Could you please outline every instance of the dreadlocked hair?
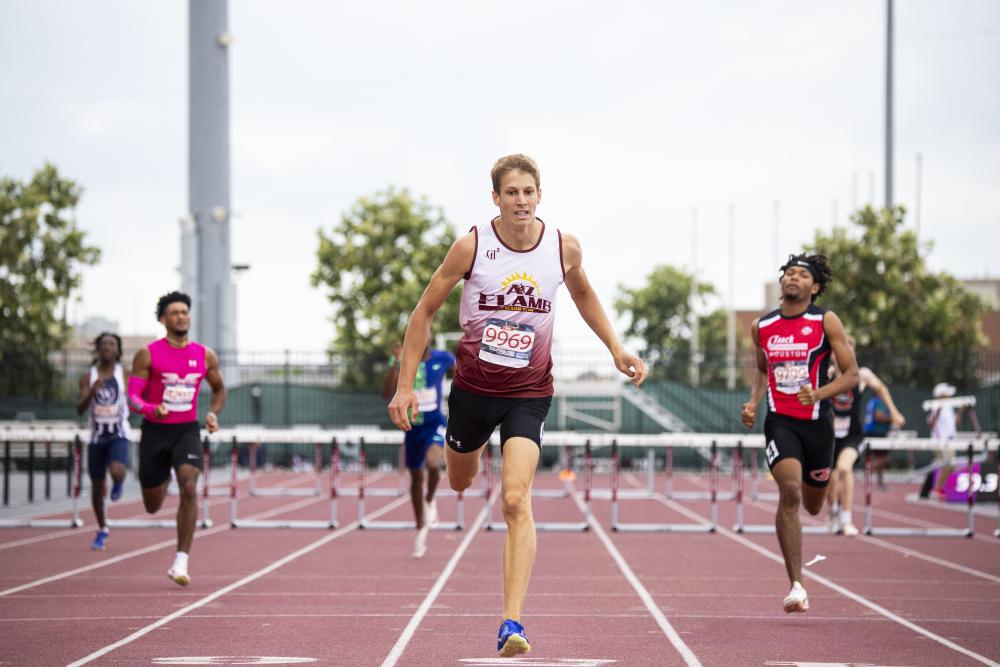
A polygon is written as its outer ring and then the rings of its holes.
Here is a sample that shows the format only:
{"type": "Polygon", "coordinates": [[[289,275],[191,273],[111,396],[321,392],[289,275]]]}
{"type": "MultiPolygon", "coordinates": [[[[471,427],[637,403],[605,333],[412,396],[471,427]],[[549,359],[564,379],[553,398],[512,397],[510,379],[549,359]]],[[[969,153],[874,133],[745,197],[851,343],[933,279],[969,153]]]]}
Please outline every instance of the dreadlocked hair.
{"type": "Polygon", "coordinates": [[[811,268],[810,272],[815,282],[819,285],[819,289],[816,294],[811,295],[811,302],[814,302],[825,290],[827,285],[833,278],[832,270],[825,255],[821,254],[812,254],[803,253],[789,255],[788,260],[780,269],[782,276],[789,267],[800,265],[800,263],[808,264],[811,268]]]}

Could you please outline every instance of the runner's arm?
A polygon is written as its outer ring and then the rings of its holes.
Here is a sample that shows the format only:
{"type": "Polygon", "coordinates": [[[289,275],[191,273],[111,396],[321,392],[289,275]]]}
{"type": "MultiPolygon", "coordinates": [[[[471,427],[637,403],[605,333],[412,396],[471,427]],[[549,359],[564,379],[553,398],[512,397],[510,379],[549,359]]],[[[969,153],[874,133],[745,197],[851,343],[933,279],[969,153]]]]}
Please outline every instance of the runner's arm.
{"type": "Polygon", "coordinates": [[[886,405],[890,411],[892,426],[899,428],[905,425],[905,418],[900,412],[895,404],[887,387],[876,374],[869,369],[865,368],[860,371],[864,373],[866,384],[872,389],[873,393],[881,399],[886,405]]]}
{"type": "Polygon", "coordinates": [[[128,402],[132,411],[142,414],[149,418],[166,416],[167,412],[165,404],[156,405],[146,402],[143,398],[143,393],[149,379],[151,363],[151,358],[148,348],[144,347],[135,353],[133,361],[132,371],[127,384],[127,392],[128,402]]]}
{"type": "Polygon", "coordinates": [[[751,339],[754,345],[755,369],[751,383],[751,394],[749,400],[744,404],[742,409],[741,420],[748,429],[752,428],[756,420],[757,407],[767,387],[767,360],[759,343],[758,328],[758,320],[754,320],[751,327],[751,339]]]}
{"type": "Polygon", "coordinates": [[[409,414],[417,414],[419,405],[412,389],[418,364],[422,358],[430,335],[430,328],[435,315],[454,288],[472,266],[476,250],[476,236],[471,231],[454,242],[441,265],[437,268],[410,316],[403,343],[395,393],[388,407],[390,416],[399,429],[410,430],[409,414]]]}
{"type": "Polygon", "coordinates": [[[859,381],[859,371],[854,352],[849,343],[846,332],[840,319],[833,311],[827,311],[824,315],[823,322],[824,332],[835,356],[840,374],[835,380],[818,388],[811,388],[805,385],[800,392],[800,402],[806,405],[813,404],[832,397],[856,387],[859,381]],[[802,394],[809,392],[812,400],[808,402],[803,401],[802,394]]]}
{"type": "Polygon", "coordinates": [[[206,428],[211,432],[218,430],[218,415],[224,408],[227,398],[227,391],[222,377],[219,359],[215,352],[210,348],[206,348],[206,378],[212,390],[212,396],[210,410],[206,417],[206,428]]]}
{"type": "Polygon", "coordinates": [[[78,415],[83,415],[88,408],[93,396],[92,388],[89,381],[89,374],[83,374],[80,378],[79,383],[80,395],[75,407],[78,415]]]}
{"type": "Polygon", "coordinates": [[[612,327],[604,309],[590,283],[582,266],[582,250],[579,242],[573,235],[561,234],[563,266],[565,273],[565,283],[576,306],[584,320],[611,352],[618,370],[630,378],[635,387],[641,385],[647,374],[647,368],[642,359],[626,351],[620,343],[612,327]]]}

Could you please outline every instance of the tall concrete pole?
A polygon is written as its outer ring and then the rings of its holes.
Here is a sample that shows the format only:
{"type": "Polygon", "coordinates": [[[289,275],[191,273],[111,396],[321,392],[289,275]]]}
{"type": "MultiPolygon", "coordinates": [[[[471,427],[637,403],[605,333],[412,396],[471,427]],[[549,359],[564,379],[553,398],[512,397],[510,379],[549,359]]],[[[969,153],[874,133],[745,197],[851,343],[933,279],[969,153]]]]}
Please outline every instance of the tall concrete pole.
{"type": "Polygon", "coordinates": [[[893,60],[893,0],[886,0],[887,4],[886,62],[885,97],[885,199],[884,206],[890,209],[893,205],[893,60]]]}
{"type": "Polygon", "coordinates": [[[189,0],[189,211],[197,230],[197,271],[197,293],[192,295],[194,302],[192,335],[224,356],[234,354],[236,347],[235,319],[236,315],[235,290],[231,275],[230,240],[230,164],[228,50],[231,39],[228,29],[228,0],[189,0]]]}

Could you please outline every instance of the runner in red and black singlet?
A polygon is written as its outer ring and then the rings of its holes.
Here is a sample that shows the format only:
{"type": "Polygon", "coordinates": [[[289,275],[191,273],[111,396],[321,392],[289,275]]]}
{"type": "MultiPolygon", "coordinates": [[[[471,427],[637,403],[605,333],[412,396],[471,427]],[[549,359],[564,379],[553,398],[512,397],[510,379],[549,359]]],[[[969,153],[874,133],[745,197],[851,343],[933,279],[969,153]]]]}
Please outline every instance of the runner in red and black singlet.
{"type": "Polygon", "coordinates": [[[218,414],[225,405],[227,394],[221,374],[218,358],[213,350],[188,339],[191,300],[185,293],[171,292],[160,298],[157,305],[157,317],[166,330],[166,336],[142,348],[136,353],[128,386],[128,400],[132,410],[143,415],[139,454],[139,477],[146,511],[153,515],[162,506],[170,481],[171,467],[175,472],[180,498],[177,514],[178,544],[174,562],[166,574],[181,586],[189,584],[188,559],[197,517],[197,480],[203,465],[203,452],[197,416],[197,399],[202,380],[208,381],[212,391],[211,405],[204,425],[210,433],[218,430],[218,414]]]}
{"type": "Polygon", "coordinates": [[[741,419],[747,428],[752,428],[756,420],[757,405],[766,392],[769,407],[764,426],[766,459],[779,490],[779,506],[776,518],[776,529],[792,588],[783,604],[785,612],[805,612],[808,608],[808,598],[801,584],[801,530],[798,513],[801,504],[814,516],[821,511],[833,462],[834,432],[830,414],[830,399],[851,389],[858,384],[858,368],[841,321],[833,312],[815,306],[813,302],[824,290],[832,275],[824,255],[792,255],[781,270],[782,307],[753,322],[751,330],[757,363],[750,399],[743,407],[741,419]],[[835,353],[840,374],[832,382],[827,378],[831,352],[835,353]]]}
{"type": "Polygon", "coordinates": [[[455,378],[450,396],[445,455],[450,485],[456,492],[469,488],[478,473],[481,451],[499,424],[502,452],[502,503],[507,529],[503,554],[504,608],[497,649],[505,657],[531,650],[520,618],[535,553],[535,528],[531,512],[531,487],[541,448],[543,428],[553,393],[551,367],[552,326],[558,285],[565,283],[582,317],[608,348],[618,369],[639,386],[647,374],[643,361],[622,348],[599,301],[583,271],[579,241],[534,217],[541,195],[539,172],[533,160],[520,154],[500,158],[491,171],[494,204],[500,208],[500,216],[473,229],[454,243],[411,315],[406,332],[395,396],[389,405],[389,413],[397,427],[410,431],[410,415],[418,412],[419,402],[413,388],[417,365],[423,354],[434,315],[457,283],[464,278],[459,319],[464,333],[459,345],[455,378]]]}

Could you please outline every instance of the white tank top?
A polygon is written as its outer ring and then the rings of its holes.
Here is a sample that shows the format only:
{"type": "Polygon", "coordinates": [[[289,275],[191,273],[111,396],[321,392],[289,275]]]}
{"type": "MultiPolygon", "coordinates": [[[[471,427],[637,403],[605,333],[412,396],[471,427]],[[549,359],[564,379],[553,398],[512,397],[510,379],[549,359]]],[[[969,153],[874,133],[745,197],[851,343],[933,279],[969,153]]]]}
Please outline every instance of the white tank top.
{"type": "Polygon", "coordinates": [[[544,397],[553,395],[551,347],[557,289],[565,277],[562,259],[561,235],[557,229],[548,227],[540,219],[542,230],[535,247],[521,251],[506,246],[496,232],[497,219],[472,229],[476,237],[476,249],[472,265],[465,276],[460,307],[460,323],[464,333],[458,348],[454,385],[464,390],[484,395],[504,397],[544,397]]]}
{"type": "MultiPolygon", "coordinates": [[[[125,384],[123,370],[121,364],[116,364],[113,374],[91,400],[89,413],[90,439],[91,444],[102,441],[120,438],[130,439],[129,410],[127,400],[127,388],[125,384]]],[[[96,366],[91,366],[90,371],[89,383],[92,387],[98,380],[99,374],[96,366]]]]}

